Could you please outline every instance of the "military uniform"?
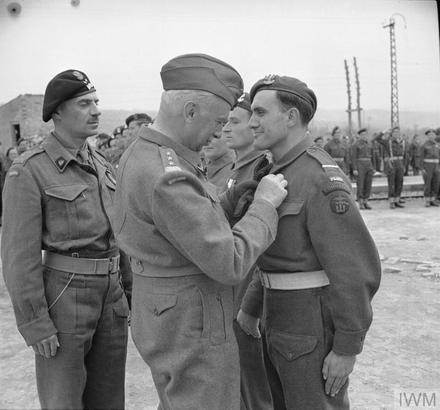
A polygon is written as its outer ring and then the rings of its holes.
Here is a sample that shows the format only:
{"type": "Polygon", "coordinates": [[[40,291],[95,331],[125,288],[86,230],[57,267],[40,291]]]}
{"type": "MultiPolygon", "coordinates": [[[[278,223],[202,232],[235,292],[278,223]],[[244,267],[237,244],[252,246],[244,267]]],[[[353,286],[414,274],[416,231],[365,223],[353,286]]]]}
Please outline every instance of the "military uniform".
{"type": "Polygon", "coordinates": [[[115,231],[119,245],[130,256],[134,275],[133,286],[132,337],[141,355],[149,366],[163,409],[188,409],[199,408],[235,410],[239,408],[239,357],[232,325],[234,315],[232,286],[244,279],[258,256],[276,236],[277,214],[275,208],[265,201],[254,201],[245,216],[231,230],[213,185],[206,180],[198,154],[153,129],[144,127],[136,140],[122,156],[119,168],[116,196],[117,219],[115,231]]]}
{"type": "MultiPolygon", "coordinates": [[[[251,409],[254,410],[264,410],[273,408],[271,393],[266,374],[264,363],[262,340],[249,335],[244,332],[234,319],[234,330],[239,348],[240,364],[240,376],[241,410],[251,409]]],[[[254,169],[257,162],[268,155],[261,151],[253,151],[236,161],[232,169],[233,172],[224,190],[228,189],[238,183],[254,179],[254,169]]],[[[242,281],[234,287],[234,318],[236,317],[246,290],[254,275],[257,271],[255,266],[250,274],[242,281]]]]}
{"type": "Polygon", "coordinates": [[[419,143],[415,141],[413,141],[410,145],[408,150],[409,160],[409,164],[411,167],[413,171],[413,175],[419,175],[420,170],[423,166],[420,159],[421,157],[421,147],[419,143]]]}
{"type": "Polygon", "coordinates": [[[119,253],[110,224],[113,214],[113,198],[115,183],[112,169],[101,155],[88,146],[79,153],[64,147],[54,133],[46,138],[42,146],[26,153],[15,160],[7,175],[4,192],[4,222],[2,238],[2,257],[5,280],[13,305],[19,330],[29,346],[57,333],[60,346],[55,356],[48,359],[36,354],[37,387],[42,407],[54,409],[69,408],[124,409],[124,386],[127,334],[128,305],[119,277],[119,253]]]}
{"type": "Polygon", "coordinates": [[[384,140],[380,134],[375,140],[382,145],[383,149],[385,169],[385,172],[387,176],[388,188],[388,198],[390,202],[390,206],[393,208],[397,206],[400,207],[404,207],[400,203],[400,199],[403,188],[404,175],[405,169],[405,164],[407,157],[407,151],[405,141],[392,138],[384,140]]]}
{"type": "Polygon", "coordinates": [[[440,181],[439,158],[439,148],[434,141],[427,140],[421,147],[421,163],[423,163],[424,191],[425,202],[427,206],[432,205],[438,205],[435,201],[439,189],[440,181]]]}
{"type": "Polygon", "coordinates": [[[374,172],[372,161],[373,150],[370,142],[360,137],[352,146],[352,151],[351,153],[353,170],[359,172],[356,178],[357,190],[357,199],[359,202],[361,208],[369,208],[368,204],[368,200],[370,196],[374,172]]]}
{"type": "Polygon", "coordinates": [[[342,142],[335,139],[331,139],[324,147],[324,148],[329,154],[344,173],[348,174],[349,151],[346,145],[342,142]]]}
{"type": "Polygon", "coordinates": [[[214,160],[207,160],[206,164],[207,174],[208,180],[219,188],[224,187],[226,183],[229,179],[232,173],[232,167],[234,163],[235,157],[233,150],[228,150],[225,154],[214,160]]]}
{"type": "Polygon", "coordinates": [[[275,409],[298,409],[305,410],[328,409],[348,409],[347,383],[334,398],[325,394],[322,368],[324,359],[331,350],[340,355],[355,355],[361,352],[366,333],[372,321],[371,300],[378,287],[380,279],[380,262],[376,248],[352,197],[350,183],[328,154],[318,147],[310,147],[312,139],[305,138],[275,163],[270,172],[283,174],[288,182],[288,196],[279,209],[279,225],[276,240],[259,259],[260,279],[254,279],[242,303],[242,310],[257,318],[261,310],[261,288],[264,287],[264,309],[263,320],[266,348],[266,363],[275,409]]]}

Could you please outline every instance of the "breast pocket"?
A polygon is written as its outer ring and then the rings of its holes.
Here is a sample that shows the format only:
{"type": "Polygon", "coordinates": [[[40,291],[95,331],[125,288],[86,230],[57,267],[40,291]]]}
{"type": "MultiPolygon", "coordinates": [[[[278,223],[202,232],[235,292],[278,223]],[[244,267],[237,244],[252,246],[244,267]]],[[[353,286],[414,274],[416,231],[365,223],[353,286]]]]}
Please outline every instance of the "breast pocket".
{"type": "Polygon", "coordinates": [[[46,197],[45,210],[45,220],[46,228],[52,240],[56,242],[77,237],[80,235],[79,228],[79,209],[83,208],[87,201],[87,184],[71,184],[65,185],[50,186],[44,189],[46,197]]]}
{"type": "Polygon", "coordinates": [[[291,215],[293,216],[298,215],[300,214],[302,209],[303,209],[304,204],[304,200],[296,200],[294,201],[290,201],[282,203],[278,209],[279,218],[281,219],[283,217],[291,215]]]}

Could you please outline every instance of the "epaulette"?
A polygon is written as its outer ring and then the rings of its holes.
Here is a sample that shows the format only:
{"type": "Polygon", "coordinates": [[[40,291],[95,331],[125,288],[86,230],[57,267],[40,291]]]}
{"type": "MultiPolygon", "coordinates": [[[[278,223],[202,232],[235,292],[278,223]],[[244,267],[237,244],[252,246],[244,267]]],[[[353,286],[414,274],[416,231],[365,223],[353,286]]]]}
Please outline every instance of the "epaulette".
{"type": "Polygon", "coordinates": [[[340,168],[326,151],[315,146],[311,146],[306,150],[307,154],[319,162],[328,178],[328,180],[324,185],[322,189],[323,193],[326,195],[332,192],[341,190],[351,194],[351,187],[348,182],[343,172],[340,168]]]}
{"type": "Polygon", "coordinates": [[[165,173],[175,171],[182,171],[182,170],[179,165],[179,161],[177,155],[173,149],[167,147],[161,146],[160,145],[159,150],[159,151],[164,169],[165,173]]]}
{"type": "Polygon", "coordinates": [[[36,146],[26,151],[20,155],[14,160],[12,165],[23,165],[32,157],[40,153],[44,152],[43,148],[39,146],[36,146]]]}

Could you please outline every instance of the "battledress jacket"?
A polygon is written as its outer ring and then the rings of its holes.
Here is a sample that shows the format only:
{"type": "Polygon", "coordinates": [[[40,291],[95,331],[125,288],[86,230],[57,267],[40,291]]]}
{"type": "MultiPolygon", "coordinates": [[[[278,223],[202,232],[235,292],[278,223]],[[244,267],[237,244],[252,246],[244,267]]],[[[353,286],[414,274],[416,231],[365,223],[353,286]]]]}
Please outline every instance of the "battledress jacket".
{"type": "MultiPolygon", "coordinates": [[[[88,147],[93,167],[81,164],[73,153],[62,145],[54,134],[50,134],[41,146],[23,154],[15,160],[7,175],[4,190],[4,210],[1,255],[6,286],[10,294],[19,330],[28,345],[34,344],[56,333],[57,329],[50,317],[44,291],[42,256],[42,249],[70,256],[74,253],[83,258],[106,258],[119,253],[111,227],[111,219],[113,215],[113,196],[116,182],[112,169],[103,156],[90,147],[88,147]]],[[[130,272],[123,272],[126,283],[131,286],[130,272]]]]}
{"type": "Polygon", "coordinates": [[[246,276],[258,257],[275,238],[278,218],[276,210],[269,202],[260,199],[253,202],[244,217],[231,229],[224,211],[227,201],[221,203],[214,185],[207,181],[200,163],[200,155],[153,129],[142,127],[138,138],[123,155],[119,166],[115,205],[117,210],[115,232],[120,247],[131,257],[133,273],[151,277],[171,277],[204,274],[221,283],[231,285],[237,284],[246,276]]]}
{"type": "MultiPolygon", "coordinates": [[[[351,186],[346,176],[323,149],[312,145],[311,138],[306,138],[282,157],[272,168],[271,173],[282,173],[288,182],[288,196],[278,209],[279,219],[278,233],[274,242],[260,258],[257,263],[261,270],[268,273],[283,273],[306,272],[324,270],[328,276],[330,284],[329,300],[335,332],[333,349],[337,354],[354,355],[361,351],[366,333],[372,321],[371,299],[377,290],[380,282],[381,270],[378,252],[371,236],[361,216],[351,192],[351,186]]],[[[242,303],[242,310],[255,317],[260,316],[262,301],[261,285],[256,277],[250,285],[242,303]]]]}

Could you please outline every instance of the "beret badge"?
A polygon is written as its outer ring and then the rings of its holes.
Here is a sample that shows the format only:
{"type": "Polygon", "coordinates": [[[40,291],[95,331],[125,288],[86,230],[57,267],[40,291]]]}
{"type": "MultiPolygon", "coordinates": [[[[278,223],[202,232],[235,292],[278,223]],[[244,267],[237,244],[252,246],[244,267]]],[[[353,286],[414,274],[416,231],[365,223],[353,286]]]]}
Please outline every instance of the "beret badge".
{"type": "Polygon", "coordinates": [[[274,83],[277,75],[271,74],[264,76],[263,83],[266,85],[270,85],[274,83]]]}

